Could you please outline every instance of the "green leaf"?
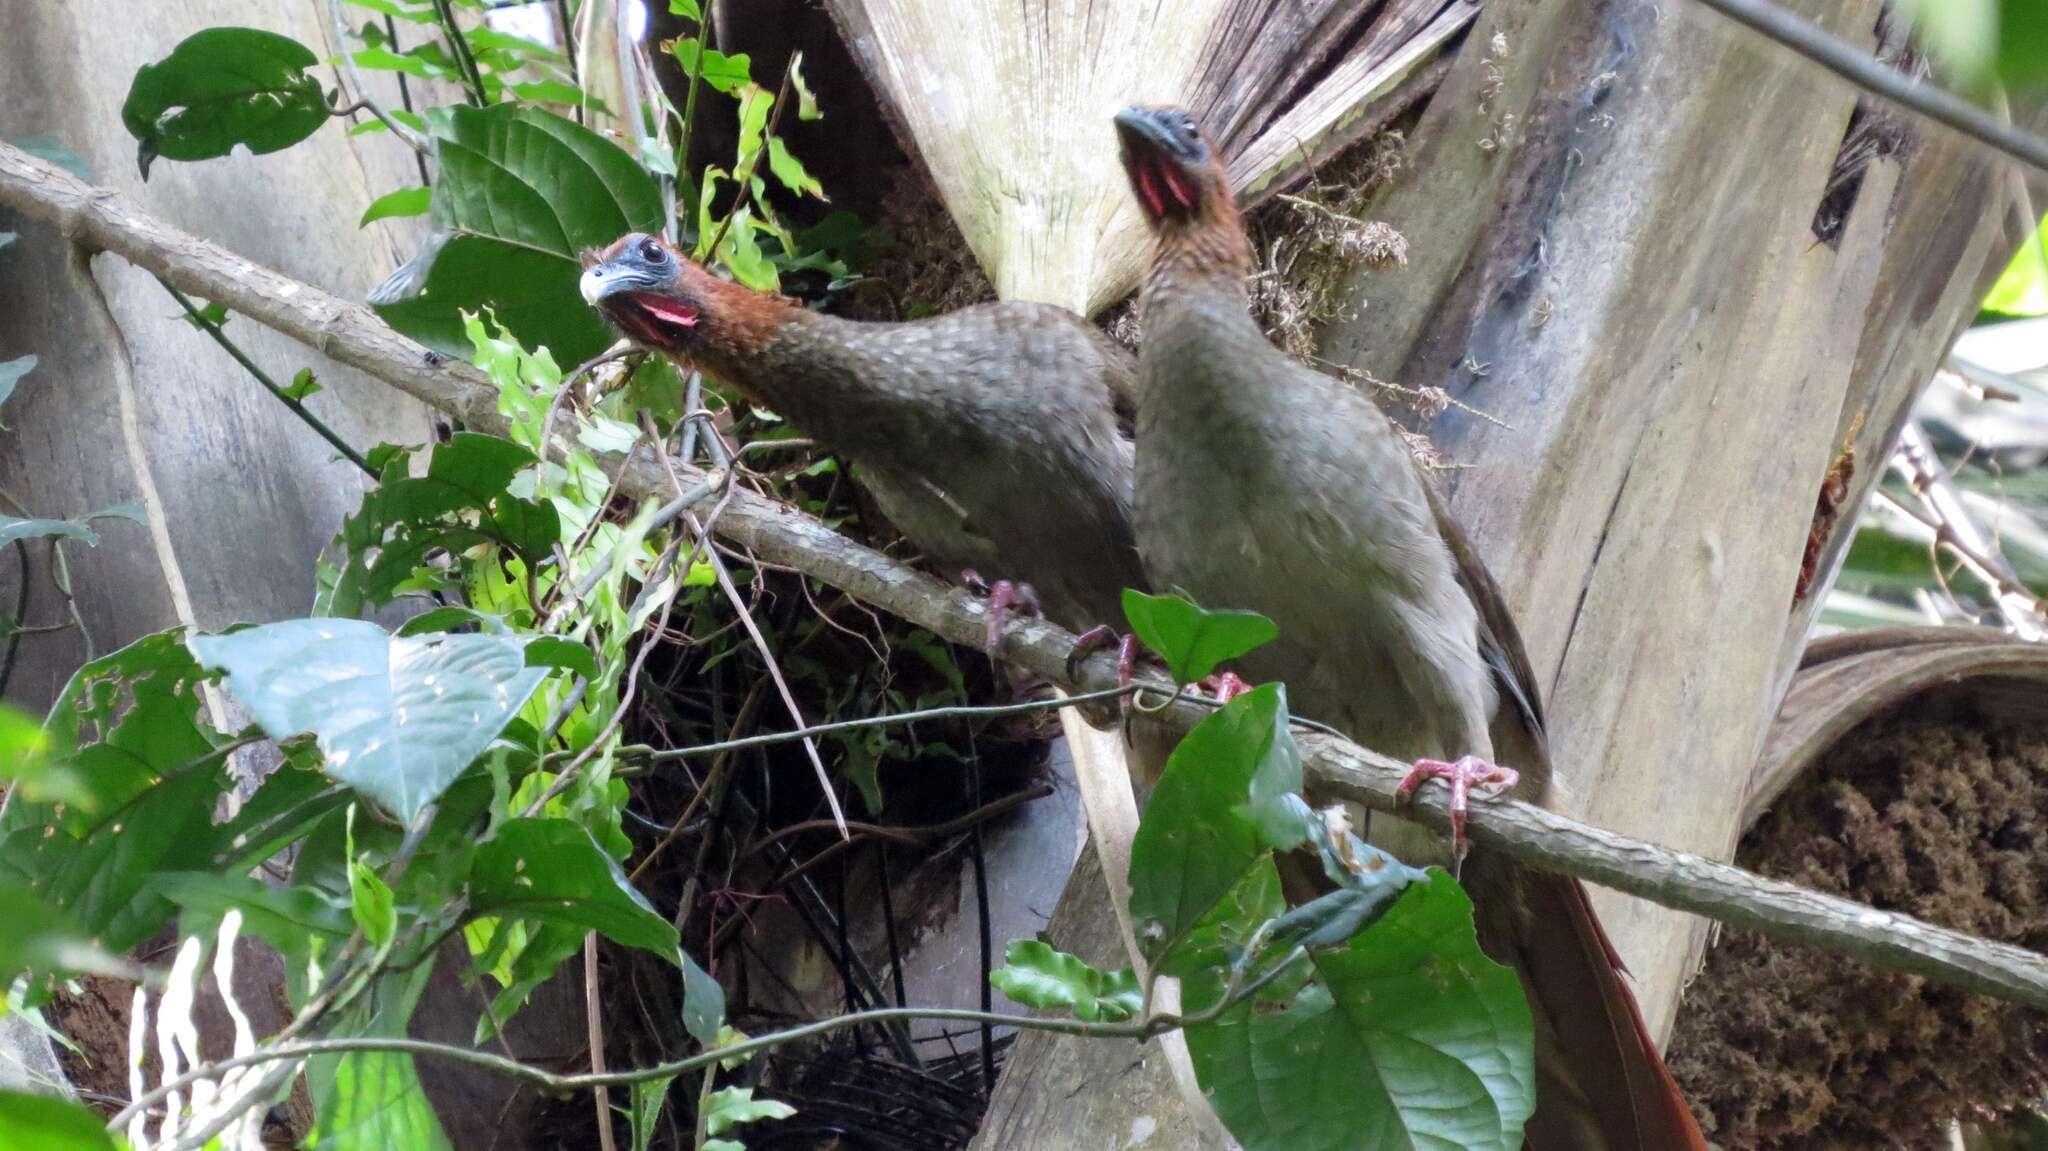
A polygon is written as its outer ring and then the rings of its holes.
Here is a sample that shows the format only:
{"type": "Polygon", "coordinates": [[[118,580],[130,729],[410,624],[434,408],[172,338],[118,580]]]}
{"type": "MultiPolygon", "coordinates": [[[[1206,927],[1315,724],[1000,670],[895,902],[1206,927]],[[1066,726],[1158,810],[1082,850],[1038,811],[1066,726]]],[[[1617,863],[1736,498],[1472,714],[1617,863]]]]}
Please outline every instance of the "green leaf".
{"type": "Polygon", "coordinates": [[[725,998],[722,985],[687,954],[683,953],[681,959],[684,977],[685,999],[682,1019],[689,1034],[707,1048],[720,1047],[725,1015],[725,998]]]}
{"type": "Polygon", "coordinates": [[[637,1082],[632,1085],[629,1117],[632,1134],[632,1151],[649,1151],[658,1132],[658,1125],[674,1076],[667,1076],[648,1081],[637,1082]]]}
{"type": "MultiPolygon", "coordinates": [[[[315,1123],[305,1146],[323,1151],[451,1151],[451,1145],[426,1095],[411,1055],[391,1052],[355,1052],[344,1055],[317,1057],[309,1063],[306,1077],[316,1109],[315,1123]]],[[[335,1039],[363,1035],[401,1037],[433,970],[432,962],[424,962],[402,976],[386,976],[370,998],[378,1005],[374,1015],[336,1030],[335,1039]]]]}
{"type": "Polygon", "coordinates": [[[659,231],[664,215],[657,183],[625,150],[587,129],[536,106],[505,104],[484,108],[438,109],[427,118],[442,162],[430,209],[435,230],[449,237],[372,294],[371,303],[392,326],[446,354],[467,359],[471,351],[461,314],[491,308],[497,320],[527,345],[551,348],[559,362],[578,363],[606,349],[615,339],[601,317],[583,303],[577,286],[583,249],[604,246],[630,231],[659,231]]]}
{"type": "Polygon", "coordinates": [[[4,405],[11,396],[22,378],[36,367],[39,361],[35,355],[29,354],[12,360],[0,361],[0,405],[4,405]]]}
{"type": "Polygon", "coordinates": [[[229,318],[229,310],[225,304],[217,301],[204,304],[195,310],[196,314],[181,313],[179,318],[196,330],[205,330],[209,325],[215,328],[223,327],[229,318]]]}
{"type": "Polygon", "coordinates": [[[583,644],[552,636],[534,636],[526,640],[525,655],[527,667],[563,668],[590,679],[597,678],[598,672],[595,655],[583,644]]]}
{"type": "Polygon", "coordinates": [[[43,538],[77,539],[91,546],[97,546],[100,538],[82,523],[66,520],[38,519],[21,519],[0,515],[0,547],[19,540],[43,538]]]}
{"type": "Polygon", "coordinates": [[[1134,632],[1145,645],[1166,662],[1176,683],[1194,683],[1208,677],[1222,663],[1235,659],[1276,638],[1278,630],[1271,620],[1254,612],[1204,609],[1182,596],[1148,594],[1127,588],[1123,594],[1123,608],[1134,632]]]}
{"type": "Polygon", "coordinates": [[[432,189],[427,187],[410,187],[397,190],[378,197],[366,208],[359,221],[359,227],[379,219],[422,215],[429,211],[432,189]]]}
{"type": "Polygon", "coordinates": [[[250,28],[217,27],[205,29],[184,40],[163,61],[138,69],[122,109],[123,124],[138,141],[138,165],[144,180],[155,157],[186,161],[226,156],[239,144],[255,154],[274,152],[305,139],[326,122],[330,114],[318,80],[305,71],[319,62],[313,52],[289,37],[250,28]]]}
{"type": "MultiPolygon", "coordinates": [[[[725,54],[715,49],[704,51],[701,78],[703,82],[719,92],[731,94],[752,82],[750,73],[751,61],[746,53],[725,54]]],[[[692,75],[698,67],[699,42],[695,37],[673,40],[668,47],[681,66],[684,77],[692,75]]]]}
{"type": "Polygon", "coordinates": [[[489,634],[395,637],[368,621],[318,619],[288,621],[216,636],[192,636],[188,645],[204,665],[227,672],[226,688],[276,740],[311,731],[325,757],[327,771],[407,822],[437,797],[510,721],[546,673],[527,668],[519,641],[489,634]]]}
{"type": "Polygon", "coordinates": [[[353,919],[373,948],[382,948],[391,942],[396,935],[397,919],[393,893],[373,868],[361,860],[351,860],[350,871],[353,919]]]}
{"type": "Polygon", "coordinates": [[[0,882],[0,922],[6,922],[7,930],[0,933],[0,986],[10,985],[23,971],[46,976],[81,970],[105,970],[105,956],[96,949],[87,935],[72,916],[51,906],[24,887],[10,882],[0,882]]]}
{"type": "Polygon", "coordinates": [[[1278,684],[1267,684],[1235,699],[1197,725],[1176,747],[1150,799],[1133,843],[1130,875],[1132,923],[1148,956],[1159,959],[1240,882],[1242,876],[1267,850],[1251,807],[1253,781],[1272,755],[1275,738],[1285,739],[1283,698],[1278,684]]]}
{"type": "Polygon", "coordinates": [[[92,791],[67,763],[52,755],[49,738],[38,723],[25,714],[11,707],[0,705],[0,780],[11,781],[11,792],[25,801],[59,803],[77,806],[90,813],[96,801],[92,791]]]}
{"type": "Polygon", "coordinates": [[[230,780],[214,751],[219,734],[197,724],[203,675],[175,630],[155,634],[79,668],[43,724],[51,763],[68,772],[83,794],[61,806],[17,795],[0,812],[0,873],[23,883],[51,907],[64,911],[111,952],[123,951],[149,936],[169,918],[171,905],[147,885],[158,872],[208,869],[215,847],[211,814],[230,780]]]}
{"type": "Polygon", "coordinates": [[[788,150],[781,136],[767,138],[769,167],[782,184],[791,191],[800,195],[810,195],[822,200],[828,200],[821,185],[788,150]]]}
{"type": "Polygon", "coordinates": [[[90,182],[93,178],[91,167],[78,153],[53,136],[38,134],[16,137],[9,141],[13,145],[46,162],[62,168],[81,179],[90,182]]]}
{"type": "Polygon", "coordinates": [[[550,103],[574,106],[586,103],[598,104],[599,102],[589,98],[576,86],[559,81],[546,80],[512,84],[511,89],[519,99],[539,103],[550,103]]]}
{"type": "Polygon", "coordinates": [[[409,8],[395,0],[342,0],[347,4],[391,16],[395,18],[421,24],[433,22],[436,18],[431,8],[409,8]]]}
{"type": "Polygon", "coordinates": [[[276,887],[245,875],[192,871],[163,873],[152,878],[151,887],[177,905],[186,915],[181,925],[183,935],[211,934],[227,911],[238,910],[242,914],[244,929],[269,943],[289,959],[304,959],[316,938],[339,942],[347,938],[351,925],[350,914],[329,902],[318,890],[304,886],[276,887]]]}
{"type": "Polygon", "coordinates": [[[2018,248],[1981,305],[1984,312],[2007,317],[2036,317],[2048,314],[2048,221],[2044,221],[2018,248]]]}
{"type": "Polygon", "coordinates": [[[669,0],[669,14],[684,16],[700,24],[702,23],[702,13],[697,0],[669,0]]]}
{"type": "MultiPolygon", "coordinates": [[[[1434,870],[1431,882],[1411,885],[1379,922],[1341,948],[1313,953],[1314,980],[1292,988],[1284,999],[1242,1003],[1211,1024],[1188,1029],[1187,1041],[1203,1091],[1245,1151],[1334,1151],[1359,1147],[1470,1148],[1476,1151],[1517,1151],[1534,1100],[1533,1024],[1514,972],[1490,961],[1477,947],[1470,902],[1448,875],[1434,870]]],[[[1222,984],[1214,978],[1183,986],[1186,1008],[1196,1012],[1213,1004],[1222,984]]]]}
{"type": "Polygon", "coordinates": [[[1122,1021],[1133,1017],[1141,1007],[1142,992],[1135,974],[1129,967],[1111,974],[1097,969],[1075,956],[1061,952],[1042,942],[1022,939],[1010,941],[1006,949],[1005,966],[990,973],[991,985],[1022,1005],[1040,1009],[1066,1009],[1083,1021],[1122,1021]]]}
{"type": "Polygon", "coordinates": [[[790,75],[793,87],[799,99],[798,119],[804,121],[815,121],[823,118],[816,97],[806,82],[801,70],[802,62],[802,53],[793,55],[790,65],[790,75]]]}
{"type": "Polygon", "coordinates": [[[778,1101],[753,1099],[753,1088],[731,1087],[718,1090],[712,1094],[705,1120],[706,1131],[712,1135],[722,1135],[736,1126],[765,1119],[777,1120],[788,1118],[797,1113],[793,1107],[778,1101]]]}
{"type": "Polygon", "coordinates": [[[77,1103],[45,1095],[0,1089],[0,1147],[39,1151],[118,1151],[127,1145],[118,1141],[106,1130],[104,1119],[77,1103]]]}
{"type": "Polygon", "coordinates": [[[475,914],[513,916],[600,932],[621,945],[649,950],[679,965],[682,961],[677,930],[632,887],[616,863],[580,824],[565,819],[509,819],[479,850],[471,880],[471,905],[475,914]]]}
{"type": "Polygon", "coordinates": [[[290,385],[282,389],[287,398],[300,403],[322,389],[310,367],[300,369],[294,376],[290,385]]]}

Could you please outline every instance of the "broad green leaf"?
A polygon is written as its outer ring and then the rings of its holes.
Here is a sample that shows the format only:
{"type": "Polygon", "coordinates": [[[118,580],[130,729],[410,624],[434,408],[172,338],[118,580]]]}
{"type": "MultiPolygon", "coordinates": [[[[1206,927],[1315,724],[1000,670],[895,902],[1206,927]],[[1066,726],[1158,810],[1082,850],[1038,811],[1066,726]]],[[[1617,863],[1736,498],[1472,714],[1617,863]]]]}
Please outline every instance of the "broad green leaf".
{"type": "Polygon", "coordinates": [[[244,931],[262,938],[286,956],[303,956],[315,938],[339,942],[349,936],[351,916],[312,888],[300,886],[274,886],[242,874],[190,871],[162,873],[152,878],[151,887],[186,912],[182,934],[210,934],[228,910],[241,911],[244,931]]]}
{"type": "Polygon", "coordinates": [[[637,1082],[632,1085],[630,1113],[633,1151],[649,1151],[658,1132],[658,1125],[674,1076],[667,1076],[648,1081],[637,1082]]]}
{"type": "Polygon", "coordinates": [[[424,214],[429,210],[432,192],[429,187],[410,187],[393,191],[378,197],[366,208],[359,221],[359,227],[383,218],[414,216],[424,214]]]}
{"type": "Polygon", "coordinates": [[[100,952],[73,917],[45,902],[31,891],[12,882],[0,881],[0,921],[8,926],[0,935],[0,986],[10,985],[17,975],[27,972],[40,977],[85,970],[106,970],[109,957],[100,952]]]}
{"type": "Polygon", "coordinates": [[[226,688],[276,740],[311,731],[320,746],[328,772],[408,822],[439,795],[509,722],[546,673],[526,666],[519,641],[487,635],[393,636],[368,621],[318,619],[288,621],[216,636],[193,636],[188,645],[204,665],[227,672],[226,688]]]}
{"type": "Polygon", "coordinates": [[[374,45],[355,51],[352,57],[357,66],[367,70],[396,72],[419,79],[460,82],[461,72],[436,42],[427,42],[401,53],[380,45],[374,45]]]}
{"type": "Polygon", "coordinates": [[[1123,608],[1135,634],[1148,648],[1166,662],[1175,681],[1184,684],[1203,680],[1222,664],[1239,657],[1277,637],[1278,629],[1268,618],[1249,611],[1203,609],[1180,595],[1151,595],[1128,588],[1123,593],[1123,608]]]}
{"type": "Polygon", "coordinates": [[[670,14],[683,16],[702,24],[702,14],[698,0],[669,0],[669,8],[670,14]]]}
{"type": "Polygon", "coordinates": [[[706,1132],[713,1135],[721,1135],[740,1125],[766,1119],[785,1119],[797,1113],[793,1107],[778,1101],[753,1099],[753,1088],[741,1087],[729,1087],[713,1092],[705,1121],[706,1132]]]}
{"type": "Polygon", "coordinates": [[[1147,954],[1156,960],[1228,894],[1269,846],[1261,842],[1259,825],[1250,812],[1251,786],[1275,739],[1275,712],[1284,712],[1279,686],[1269,684],[1236,698],[1194,727],[1175,749],[1149,801],[1133,843],[1130,875],[1132,923],[1147,954]]]}
{"type": "Polygon", "coordinates": [[[473,50],[506,54],[513,58],[559,64],[567,62],[567,57],[561,52],[545,44],[487,26],[479,26],[464,29],[464,37],[473,50]]]}
{"type": "MultiPolygon", "coordinates": [[[[746,53],[727,54],[714,49],[703,52],[701,79],[705,84],[722,93],[731,94],[752,83],[750,72],[751,60],[746,53]]],[[[698,68],[699,42],[694,36],[671,41],[669,48],[681,67],[684,76],[691,76],[698,68]]]]}
{"type": "Polygon", "coordinates": [[[810,195],[822,200],[828,200],[821,185],[788,150],[780,135],[767,139],[769,167],[782,184],[791,191],[800,195],[810,195]]]}
{"type": "Polygon", "coordinates": [[[601,102],[588,97],[576,86],[559,81],[546,80],[511,84],[511,90],[520,99],[537,103],[552,103],[572,106],[587,103],[601,106],[601,102]]]}
{"type": "MultiPolygon", "coordinates": [[[[1290,986],[1284,998],[1242,1003],[1211,1024],[1188,1029],[1187,1041],[1203,1091],[1245,1151],[1335,1151],[1354,1148],[1470,1148],[1476,1151],[1517,1151],[1534,1099],[1533,1023],[1514,973],[1481,954],[1474,934],[1470,901],[1445,873],[1434,871],[1430,882],[1411,885],[1382,919],[1342,947],[1313,953],[1314,980],[1290,986]]],[[[1184,982],[1185,1007],[1196,1012],[1216,1002],[1220,980],[1184,982]]]]}
{"type": "Polygon", "coordinates": [[[649,950],[673,962],[681,962],[678,931],[631,886],[623,872],[581,824],[565,819],[510,819],[479,849],[471,881],[471,908],[476,914],[515,916],[600,932],[621,945],[649,950]]]}
{"type": "Polygon", "coordinates": [[[432,8],[427,6],[411,7],[393,0],[342,0],[345,3],[415,23],[432,23],[436,18],[432,8]]]}
{"type": "Polygon", "coordinates": [[[1131,1018],[1141,1009],[1142,992],[1135,974],[1129,967],[1114,973],[1098,970],[1076,956],[1059,951],[1039,940],[1011,940],[1006,949],[1005,966],[990,973],[990,984],[1018,1003],[1038,1009],[1066,1009],[1083,1021],[1121,1021],[1131,1018]]]}
{"type": "Polygon", "coordinates": [[[609,347],[614,338],[601,318],[583,302],[577,288],[582,250],[607,245],[628,231],[658,231],[664,217],[658,186],[627,152],[592,131],[536,106],[504,104],[485,108],[438,109],[428,115],[429,129],[437,139],[441,169],[433,192],[431,214],[435,229],[448,237],[372,295],[373,305],[395,327],[444,353],[465,358],[471,353],[461,314],[491,307],[497,320],[528,345],[551,348],[559,362],[578,363],[609,347]]]}
{"type": "Polygon", "coordinates": [[[170,917],[171,905],[147,885],[156,872],[209,869],[215,843],[211,813],[230,781],[219,757],[211,755],[222,736],[198,724],[202,673],[174,630],[153,635],[85,665],[74,675],[43,725],[53,763],[70,773],[81,794],[79,802],[60,805],[17,797],[0,810],[0,873],[25,884],[50,906],[65,912],[110,951],[124,951],[152,933],[170,917]]]}
{"type": "Polygon", "coordinates": [[[307,138],[330,117],[318,79],[306,71],[319,63],[313,52],[289,37],[250,28],[216,27],[203,30],[181,42],[165,60],[138,69],[122,109],[123,124],[138,141],[138,165],[145,180],[155,157],[189,161],[226,156],[239,144],[257,155],[277,151],[307,138]]]}
{"type": "Polygon", "coordinates": [[[774,95],[758,85],[749,84],[740,91],[738,143],[735,172],[760,148],[774,101],[774,95]]]}
{"type": "MultiPolygon", "coordinates": [[[[306,1077],[316,1112],[314,1127],[305,1146],[324,1151],[451,1151],[451,1146],[426,1095],[411,1055],[387,1052],[358,1052],[340,1056],[322,1056],[309,1061],[306,1077]]],[[[374,1015],[355,1015],[333,1030],[335,1039],[366,1035],[403,1037],[417,1002],[434,970],[432,962],[423,962],[402,975],[386,976],[365,1000],[376,1005],[374,1015]]]]}
{"type": "Polygon", "coordinates": [[[0,792],[11,791],[25,801],[60,803],[78,806],[90,813],[95,802],[92,791],[63,758],[51,755],[50,741],[39,723],[14,708],[0,705],[0,779],[8,782],[9,788],[0,788],[0,792]]]}
{"type": "Polygon", "coordinates": [[[0,405],[4,405],[11,396],[22,378],[37,366],[38,358],[32,354],[5,361],[0,361],[0,405]]]}
{"type": "Polygon", "coordinates": [[[534,636],[526,640],[525,655],[527,666],[565,669],[594,680],[598,674],[595,657],[586,645],[553,636],[534,636]]]}
{"type": "Polygon", "coordinates": [[[104,1119],[78,1103],[45,1095],[0,1089],[0,1147],[39,1151],[119,1151],[127,1145],[106,1131],[104,1119]]]}
{"type": "Polygon", "coordinates": [[[217,301],[204,303],[192,313],[181,313],[179,318],[195,329],[204,331],[209,326],[216,328],[224,326],[229,318],[229,311],[226,304],[217,301]]]}

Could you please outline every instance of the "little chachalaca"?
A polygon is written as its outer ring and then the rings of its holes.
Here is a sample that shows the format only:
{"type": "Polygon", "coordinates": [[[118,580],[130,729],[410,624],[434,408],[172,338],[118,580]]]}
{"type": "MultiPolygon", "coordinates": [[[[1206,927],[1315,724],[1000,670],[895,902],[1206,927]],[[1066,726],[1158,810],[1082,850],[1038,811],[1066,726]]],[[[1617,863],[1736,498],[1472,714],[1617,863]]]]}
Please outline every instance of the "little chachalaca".
{"type": "MultiPolygon", "coordinates": [[[[1158,245],[1141,300],[1144,336],[1138,378],[1137,539],[1153,584],[1184,587],[1205,606],[1257,610],[1278,623],[1279,639],[1239,662],[1248,677],[1281,680],[1301,713],[1333,723],[1366,747],[1419,763],[1410,785],[1435,774],[1505,789],[1516,774],[1488,763],[1497,754],[1520,771],[1515,796],[1540,802],[1550,777],[1537,691],[1522,645],[1497,588],[1386,416],[1359,390],[1296,362],[1271,344],[1248,314],[1250,253],[1219,154],[1190,115],[1177,108],[1133,107],[1116,117],[1127,174],[1158,245]]],[[[1576,879],[1523,869],[1504,856],[1481,851],[1463,871],[1485,950],[1518,972],[1537,1023],[1538,1100],[1524,1138],[1537,1151],[1705,1148],[1704,1141],[1646,1029],[1613,951],[1576,879]]],[[[1384,817],[1374,820],[1374,841],[1416,864],[1441,859],[1442,846],[1419,825],[1384,817]]]]}
{"type": "MultiPolygon", "coordinates": [[[[847,321],[720,278],[652,235],[629,234],[586,261],[581,290],[630,340],[706,371],[787,419],[852,464],[884,513],[931,562],[1027,581],[1050,620],[1077,631],[1121,617],[1120,590],[1144,585],[1131,522],[1132,447],[1117,428],[1111,396],[1132,391],[1132,358],[1074,313],[1049,305],[1019,302],[985,304],[918,321],[892,323],[847,321]]],[[[991,612],[990,643],[997,637],[1001,612],[991,612]]],[[[1008,580],[998,584],[999,604],[1008,602],[1008,580]]]]}

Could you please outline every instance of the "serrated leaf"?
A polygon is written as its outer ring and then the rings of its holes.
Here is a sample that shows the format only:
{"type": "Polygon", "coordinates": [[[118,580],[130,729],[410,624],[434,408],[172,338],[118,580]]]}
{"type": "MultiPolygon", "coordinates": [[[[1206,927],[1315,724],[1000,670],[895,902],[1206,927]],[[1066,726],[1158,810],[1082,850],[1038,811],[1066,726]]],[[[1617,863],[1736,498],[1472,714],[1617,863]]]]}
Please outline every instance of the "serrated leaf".
{"type": "Polygon", "coordinates": [[[1279,629],[1270,619],[1251,611],[1207,610],[1178,595],[1152,595],[1127,588],[1123,594],[1123,608],[1134,632],[1147,647],[1166,662],[1176,683],[1195,683],[1209,676],[1220,664],[1239,657],[1276,638],[1279,629]]]}
{"type": "Polygon", "coordinates": [[[796,1109],[779,1101],[753,1099],[753,1087],[728,1087],[712,1093],[705,1119],[705,1130],[712,1135],[721,1135],[737,1126],[766,1119],[776,1120],[788,1118],[796,1114],[796,1109]]]}
{"type": "MultiPolygon", "coordinates": [[[[1294,987],[1283,1002],[1246,1002],[1186,1034],[1199,1082],[1227,1127],[1247,1151],[1335,1151],[1359,1147],[1470,1148],[1480,1151],[1517,1151],[1535,1093],[1532,1020],[1514,973],[1485,957],[1476,944],[1469,901],[1449,876],[1435,870],[1429,883],[1411,885],[1378,922],[1344,946],[1313,954],[1314,980],[1294,987]]],[[[1183,984],[1186,1009],[1197,1012],[1214,1003],[1220,980],[1183,984]]]]}
{"type": "Polygon", "coordinates": [[[1133,969],[1128,968],[1112,973],[1098,970],[1076,956],[1058,951],[1039,940],[1011,940],[1006,949],[1005,966],[990,973],[991,985],[1022,1005],[1040,1009],[1065,1009],[1084,1021],[1121,1021],[1131,1018],[1141,1009],[1142,992],[1133,969]]]}
{"type": "MultiPolygon", "coordinates": [[[[719,92],[731,94],[753,82],[750,73],[751,63],[749,55],[744,53],[727,54],[711,48],[703,53],[701,78],[703,82],[719,92]]],[[[699,42],[695,37],[689,37],[672,41],[668,47],[680,65],[684,76],[693,75],[698,67],[699,42]]]]}
{"type": "Polygon", "coordinates": [[[551,348],[559,362],[578,363],[606,349],[615,339],[601,317],[583,303],[578,288],[581,250],[607,245],[628,231],[659,231],[664,215],[657,183],[627,152],[592,131],[534,105],[501,104],[486,108],[438,109],[427,118],[441,164],[432,199],[432,225],[447,239],[371,295],[373,306],[394,327],[445,354],[467,359],[471,351],[461,314],[491,308],[497,320],[528,345],[551,348]]]}
{"type": "Polygon", "coordinates": [[[678,931],[632,887],[619,867],[582,825],[566,819],[524,818],[505,821],[494,837],[479,848],[471,878],[471,905],[476,914],[515,916],[599,932],[621,945],[648,950],[681,965],[678,931]]]}
{"type": "Polygon", "coordinates": [[[123,126],[138,140],[138,165],[144,180],[155,157],[192,161],[228,155],[239,144],[257,155],[277,151],[305,139],[328,120],[330,113],[317,78],[305,71],[319,62],[313,52],[289,37],[250,28],[216,27],[203,30],[181,42],[165,60],[138,69],[122,109],[123,126]]]}
{"type": "Polygon", "coordinates": [[[421,215],[428,212],[431,204],[432,189],[427,187],[410,187],[393,191],[378,197],[367,207],[359,220],[359,227],[380,219],[421,215]]]}
{"type": "Polygon", "coordinates": [[[276,740],[311,731],[320,746],[328,772],[408,822],[439,795],[498,734],[543,678],[545,671],[527,668],[519,641],[487,635],[394,636],[368,621],[324,619],[287,621],[223,635],[193,637],[188,644],[204,665],[227,672],[226,688],[276,740]]]}
{"type": "Polygon", "coordinates": [[[119,1151],[126,1146],[106,1130],[105,1119],[75,1102],[50,1096],[0,1088],[0,1147],[30,1149],[37,1151],[119,1151]]]}

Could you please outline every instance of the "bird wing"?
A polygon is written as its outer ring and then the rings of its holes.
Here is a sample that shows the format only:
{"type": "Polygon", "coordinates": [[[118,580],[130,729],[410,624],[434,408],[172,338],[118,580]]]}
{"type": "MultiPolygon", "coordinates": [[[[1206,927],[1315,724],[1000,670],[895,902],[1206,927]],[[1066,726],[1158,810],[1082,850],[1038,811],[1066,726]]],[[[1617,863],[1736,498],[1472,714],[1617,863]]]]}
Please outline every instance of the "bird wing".
{"type": "Polygon", "coordinates": [[[1492,671],[1502,702],[1511,706],[1521,729],[1521,739],[1509,741],[1509,746],[1520,752],[1525,761],[1510,765],[1537,774],[1547,784],[1548,754],[1540,691],[1522,639],[1500,589],[1473,544],[1450,513],[1441,493],[1426,474],[1421,479],[1436,524],[1457,565],[1459,582],[1478,611],[1480,654],[1492,671]]]}

